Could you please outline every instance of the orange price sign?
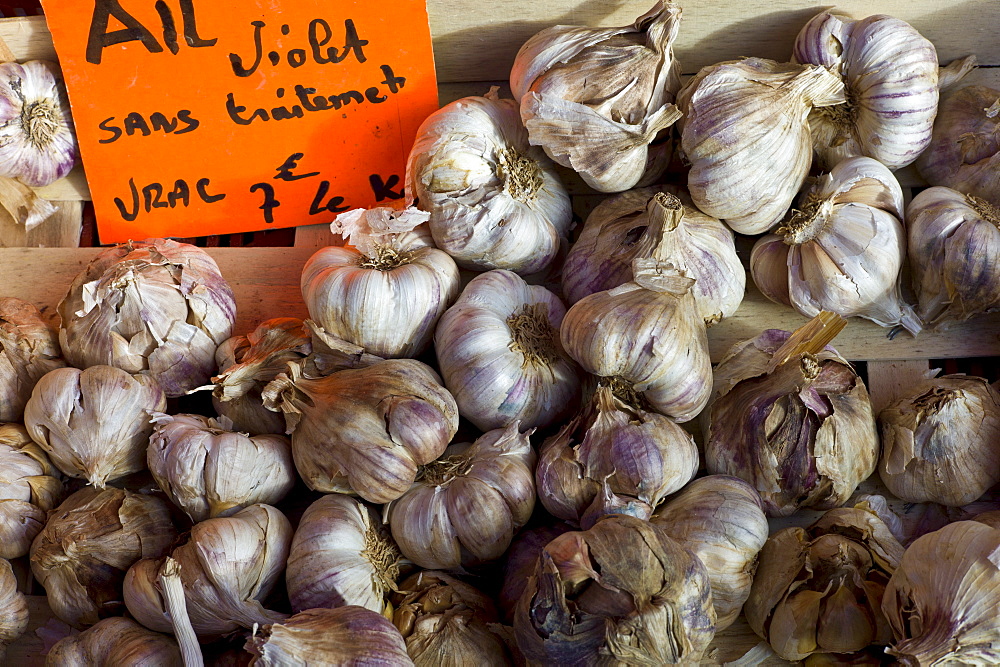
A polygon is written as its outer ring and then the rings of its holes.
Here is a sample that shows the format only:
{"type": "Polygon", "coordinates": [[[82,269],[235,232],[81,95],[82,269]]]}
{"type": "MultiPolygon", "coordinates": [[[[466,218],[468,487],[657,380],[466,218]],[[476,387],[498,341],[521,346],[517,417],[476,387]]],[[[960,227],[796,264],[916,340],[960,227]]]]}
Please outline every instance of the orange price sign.
{"type": "Polygon", "coordinates": [[[102,243],[158,236],[188,237],[330,222],[337,213],[353,208],[385,205],[402,198],[405,162],[420,123],[439,106],[425,0],[395,0],[389,5],[346,0],[43,0],[45,14],[63,71],[102,243]]]}

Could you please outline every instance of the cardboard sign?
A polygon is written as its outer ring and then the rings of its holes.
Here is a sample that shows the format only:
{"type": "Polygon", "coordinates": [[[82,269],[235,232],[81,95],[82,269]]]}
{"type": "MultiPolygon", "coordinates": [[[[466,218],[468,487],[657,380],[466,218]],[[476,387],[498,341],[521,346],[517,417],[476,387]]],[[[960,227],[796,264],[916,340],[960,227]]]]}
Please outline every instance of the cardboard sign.
{"type": "Polygon", "coordinates": [[[405,162],[420,122],[439,107],[425,0],[395,0],[387,5],[354,0],[42,0],[64,76],[103,243],[158,236],[188,237],[330,222],[337,213],[353,208],[383,205],[402,199],[405,162]]]}

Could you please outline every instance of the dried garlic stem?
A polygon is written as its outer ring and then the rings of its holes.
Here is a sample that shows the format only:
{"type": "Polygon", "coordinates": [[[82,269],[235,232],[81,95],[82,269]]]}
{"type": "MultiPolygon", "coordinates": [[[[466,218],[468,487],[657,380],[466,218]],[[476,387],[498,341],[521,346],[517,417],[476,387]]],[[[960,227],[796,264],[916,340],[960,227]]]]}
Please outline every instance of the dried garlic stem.
{"type": "Polygon", "coordinates": [[[159,581],[170,617],[172,622],[174,633],[179,645],[185,667],[204,667],[204,662],[197,637],[194,631],[187,611],[184,590],[180,576],[181,566],[179,562],[171,557],[167,557],[160,571],[159,581]]]}
{"type": "Polygon", "coordinates": [[[529,303],[516,313],[508,317],[506,321],[511,331],[512,339],[508,346],[512,351],[521,353],[524,358],[522,369],[529,366],[542,367],[549,366],[558,361],[558,355],[554,343],[555,331],[549,322],[547,305],[542,303],[529,303]]]}
{"type": "Polygon", "coordinates": [[[815,355],[822,351],[843,329],[846,325],[846,319],[834,313],[827,311],[821,311],[806,324],[795,331],[773,355],[768,367],[768,373],[795,356],[802,355],[815,355]]]}

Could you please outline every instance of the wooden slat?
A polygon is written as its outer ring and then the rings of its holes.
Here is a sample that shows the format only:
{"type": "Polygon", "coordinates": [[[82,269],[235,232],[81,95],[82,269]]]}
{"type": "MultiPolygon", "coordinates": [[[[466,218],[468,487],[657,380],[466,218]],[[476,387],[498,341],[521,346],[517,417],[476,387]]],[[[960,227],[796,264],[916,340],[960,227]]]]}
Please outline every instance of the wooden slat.
{"type": "MultiPolygon", "coordinates": [[[[299,279],[302,266],[315,249],[311,247],[293,248],[208,248],[236,292],[239,309],[238,331],[246,331],[262,320],[279,315],[303,317],[306,311],[300,295],[299,279]]],[[[952,326],[950,331],[924,331],[916,339],[903,332],[892,341],[886,337],[887,329],[855,317],[833,344],[847,358],[853,360],[893,360],[1000,356],[1000,312],[952,326]]],[[[0,250],[0,285],[5,296],[17,296],[52,311],[76,275],[100,249],[17,248],[0,250]]],[[[739,312],[709,329],[709,339],[712,359],[717,362],[733,344],[754,337],[767,327],[793,330],[808,320],[791,309],[769,302],[752,286],[739,312]]]]}
{"type": "Polygon", "coordinates": [[[57,58],[50,34],[43,16],[0,18],[0,36],[8,45],[19,61],[33,60],[37,59],[53,61],[57,58]]]}
{"type": "Polygon", "coordinates": [[[77,164],[67,176],[43,187],[35,188],[36,192],[43,198],[56,201],[89,201],[91,197],[85,174],[81,164],[77,164]]]}
{"type": "Polygon", "coordinates": [[[929,368],[928,360],[913,360],[883,361],[873,360],[868,363],[868,379],[867,386],[872,402],[873,411],[877,417],[882,409],[909,393],[926,379],[929,368]]]}
{"type": "MultiPolygon", "coordinates": [[[[439,78],[442,82],[507,79],[517,50],[531,35],[554,24],[601,26],[625,26],[650,8],[653,0],[624,0],[616,2],[601,0],[515,0],[491,5],[475,0],[427,0],[439,78]]],[[[795,35],[806,21],[827,6],[809,0],[748,0],[738,3],[709,0],[682,0],[683,19],[675,51],[685,73],[693,73],[703,66],[747,55],[787,61],[795,35]]],[[[974,52],[985,65],[1000,65],[1000,41],[995,38],[996,25],[1000,25],[1000,4],[992,0],[971,0],[960,3],[947,3],[936,0],[885,0],[875,3],[864,0],[844,0],[835,4],[837,12],[863,18],[874,13],[887,14],[908,21],[935,45],[942,63],[974,52]]]]}

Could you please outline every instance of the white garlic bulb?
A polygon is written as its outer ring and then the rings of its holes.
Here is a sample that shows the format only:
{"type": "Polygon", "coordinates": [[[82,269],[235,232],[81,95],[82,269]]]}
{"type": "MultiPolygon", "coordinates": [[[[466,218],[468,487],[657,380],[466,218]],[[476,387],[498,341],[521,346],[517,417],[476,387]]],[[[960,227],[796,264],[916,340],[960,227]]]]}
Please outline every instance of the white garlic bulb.
{"type": "Polygon", "coordinates": [[[716,632],[720,631],[731,625],[739,615],[750,593],[759,553],[768,538],[769,528],[759,494],[747,483],[739,478],[723,475],[711,475],[695,480],[668,501],[650,521],[694,553],[704,564],[711,582],[713,603],[717,615],[716,632]]]}
{"type": "Polygon", "coordinates": [[[793,47],[794,62],[824,66],[838,73],[844,78],[846,99],[843,103],[814,110],[808,119],[815,149],[822,165],[829,169],[846,158],[861,155],[871,157],[894,170],[912,163],[930,143],[939,96],[938,59],[934,45],[906,22],[886,15],[873,15],[858,21],[826,11],[809,20],[799,33],[793,47]]]}
{"type": "Polygon", "coordinates": [[[704,68],[679,92],[677,102],[684,114],[681,123],[681,147],[691,166],[688,178],[688,186],[692,199],[700,210],[725,222],[739,234],[764,233],[781,220],[806,178],[812,161],[812,144],[807,117],[813,108],[844,103],[844,84],[839,76],[822,67],[784,64],[756,58],[726,62],[704,68]]]}
{"type": "Polygon", "coordinates": [[[31,440],[26,430],[18,424],[0,424],[0,558],[16,558],[27,554],[33,539],[42,529],[47,519],[47,512],[57,505],[63,494],[63,486],[60,473],[51,463],[41,448],[31,440]]]}
{"type": "Polygon", "coordinates": [[[151,474],[168,497],[196,523],[211,518],[231,515],[248,506],[257,503],[274,504],[281,500],[295,484],[296,477],[288,438],[281,435],[267,434],[252,436],[232,431],[232,424],[225,416],[217,420],[198,415],[183,414],[172,416],[161,413],[153,413],[154,430],[149,439],[147,461],[151,474]]]}
{"type": "Polygon", "coordinates": [[[24,407],[37,381],[49,371],[66,366],[66,362],[62,359],[57,337],[44,322],[40,311],[31,303],[12,297],[0,297],[0,422],[22,422],[24,407]]]}
{"type": "MultiPolygon", "coordinates": [[[[707,405],[711,392],[712,376],[706,328],[691,290],[695,280],[684,275],[660,256],[660,245],[651,258],[634,260],[634,280],[611,290],[595,293],[574,304],[566,314],[560,333],[563,346],[585,371],[599,377],[604,384],[610,384],[625,402],[667,415],[679,422],[691,420],[707,405]]],[[[670,216],[682,215],[680,209],[669,209],[670,216]]]]}
{"type": "Polygon", "coordinates": [[[907,207],[908,251],[912,282],[917,299],[917,314],[926,325],[933,326],[950,321],[964,321],[976,315],[1000,309],[1000,254],[1000,208],[974,195],[967,195],[952,189],[941,186],[928,188],[915,196],[907,207]]]}
{"type": "Polygon", "coordinates": [[[430,212],[429,226],[436,245],[453,257],[462,268],[477,270],[505,269],[524,274],[539,272],[553,262],[569,229],[572,216],[570,201],[549,160],[540,149],[529,145],[527,133],[521,123],[516,102],[499,98],[495,88],[483,97],[467,97],[451,103],[428,116],[421,125],[407,163],[406,190],[421,209],[430,212]]]}
{"type": "Polygon", "coordinates": [[[302,517],[292,539],[285,576],[289,598],[293,611],[300,612],[308,609],[356,605],[381,613],[386,610],[386,594],[396,588],[396,581],[399,576],[401,556],[399,550],[377,512],[368,505],[346,495],[334,493],[322,496],[308,507],[302,517]]]}
{"type": "Polygon", "coordinates": [[[329,333],[355,344],[380,357],[413,357],[421,353],[430,341],[437,320],[458,294],[460,281],[458,269],[451,257],[436,248],[414,228],[427,221],[428,214],[414,209],[399,211],[389,208],[357,209],[341,214],[332,225],[333,229],[350,240],[352,247],[331,246],[317,251],[304,266],[301,278],[302,295],[312,318],[329,333]]]}
{"type": "Polygon", "coordinates": [[[931,186],[945,186],[981,198],[994,204],[1000,204],[1000,149],[995,138],[1000,130],[1000,91],[986,86],[967,86],[947,93],[940,101],[930,144],[915,163],[920,174],[931,186]]]}
{"type": "Polygon", "coordinates": [[[518,419],[524,429],[542,427],[568,416],[579,402],[580,384],[579,369],[562,348],[559,338],[559,330],[566,311],[559,298],[541,286],[529,285],[518,275],[510,271],[494,270],[476,276],[466,287],[459,299],[440,319],[435,335],[435,350],[445,385],[455,397],[460,414],[484,431],[504,427],[518,419]]]}
{"type": "Polygon", "coordinates": [[[8,176],[34,187],[44,186],[67,175],[74,165],[78,151],[68,100],[62,88],[58,65],[48,61],[34,60],[22,63],[6,62],[0,65],[0,176],[8,176]]]}
{"type": "Polygon", "coordinates": [[[930,502],[956,507],[972,503],[1000,480],[1000,393],[983,378],[961,375],[947,375],[923,382],[881,411],[879,421],[883,449],[879,465],[880,477],[890,491],[899,498],[911,503],[930,502]]]}
{"type": "Polygon", "coordinates": [[[439,459],[423,466],[413,486],[400,498],[387,505],[385,513],[395,541],[406,558],[419,566],[430,569],[452,569],[496,559],[503,555],[516,532],[530,519],[535,503],[534,467],[536,456],[529,439],[533,429],[521,434],[517,420],[503,429],[490,430],[471,444],[465,443],[451,445],[439,459]]]}
{"type": "Polygon", "coordinates": [[[886,651],[904,664],[923,665],[994,665],[1000,663],[1000,568],[997,561],[1000,550],[1000,530],[974,521],[957,521],[915,540],[904,553],[885,590],[881,606],[896,638],[886,651]]]}
{"type": "Polygon", "coordinates": [[[651,146],[681,115],[672,103],[680,85],[680,68],[672,52],[679,29],[682,9],[671,2],[660,0],[629,27],[592,28],[555,25],[536,34],[520,48],[511,71],[510,83],[532,145],[541,146],[554,161],[578,172],[588,185],[601,192],[618,192],[657,180],[669,160],[669,141],[651,146]]]}
{"type": "Polygon", "coordinates": [[[563,292],[571,304],[592,293],[616,287],[632,279],[632,263],[635,258],[648,258],[659,243],[664,257],[696,281],[692,288],[700,313],[708,325],[735,313],[745,294],[746,272],[737,254],[734,233],[720,222],[695,208],[686,194],[668,186],[633,189],[604,201],[589,215],[583,230],[567,256],[563,272],[563,292]],[[682,216],[668,215],[668,210],[682,206],[682,216]]]}
{"type": "MultiPolygon", "coordinates": [[[[282,620],[286,615],[265,609],[261,603],[278,581],[284,569],[292,536],[292,528],[287,518],[271,505],[252,505],[229,517],[214,518],[195,524],[191,530],[188,542],[173,550],[172,556],[180,565],[180,575],[186,598],[186,607],[193,627],[199,638],[213,638],[239,630],[282,620]]],[[[129,569],[124,582],[124,601],[131,615],[147,628],[161,632],[173,632],[174,628],[159,581],[163,559],[147,559],[137,562],[129,569]]]]}
{"type": "Polygon", "coordinates": [[[75,368],[59,368],[45,375],[37,384],[25,408],[25,425],[32,438],[48,455],[59,470],[72,477],[83,478],[102,489],[109,482],[144,469],[146,465],[146,451],[153,428],[150,419],[153,412],[161,412],[166,409],[166,397],[157,382],[149,375],[132,375],[116,367],[99,365],[82,370],[75,368]]]}
{"type": "Polygon", "coordinates": [[[775,232],[759,239],[753,249],[750,262],[751,274],[760,291],[772,301],[790,306],[809,318],[824,310],[837,313],[843,317],[862,316],[886,327],[901,326],[916,336],[922,327],[911,306],[903,301],[900,291],[900,276],[906,251],[906,231],[903,226],[903,193],[892,172],[874,159],[861,156],[846,159],[801,194],[798,210],[775,232]]]}
{"type": "Polygon", "coordinates": [[[184,667],[176,639],[167,635],[150,631],[134,621],[124,617],[111,617],[101,621],[81,633],[65,637],[52,646],[46,655],[45,667],[100,667],[116,665],[171,667],[184,667]]]}

